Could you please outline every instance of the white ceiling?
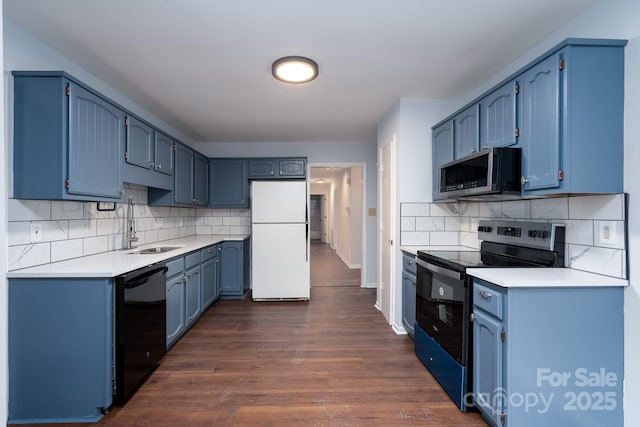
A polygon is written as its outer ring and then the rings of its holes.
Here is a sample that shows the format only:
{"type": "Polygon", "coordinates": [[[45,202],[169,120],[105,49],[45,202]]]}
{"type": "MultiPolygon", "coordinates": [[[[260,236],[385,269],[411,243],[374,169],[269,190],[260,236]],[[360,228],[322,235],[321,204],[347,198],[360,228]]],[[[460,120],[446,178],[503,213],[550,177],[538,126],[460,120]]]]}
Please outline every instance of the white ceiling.
{"type": "Polygon", "coordinates": [[[597,0],[106,0],[3,0],[5,15],[141,106],[197,142],[275,141],[376,142],[376,124],[400,97],[443,98],[463,97],[597,0]],[[320,64],[320,76],[306,85],[287,85],[272,78],[269,70],[274,59],[290,55],[308,55],[320,64]]]}

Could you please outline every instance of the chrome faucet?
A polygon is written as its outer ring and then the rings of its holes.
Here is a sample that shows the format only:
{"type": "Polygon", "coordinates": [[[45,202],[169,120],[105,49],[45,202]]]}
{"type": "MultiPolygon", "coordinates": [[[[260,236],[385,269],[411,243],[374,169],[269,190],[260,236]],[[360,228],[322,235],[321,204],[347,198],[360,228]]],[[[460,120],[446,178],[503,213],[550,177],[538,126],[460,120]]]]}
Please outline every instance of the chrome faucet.
{"type": "Polygon", "coordinates": [[[131,195],[128,200],[127,217],[127,226],[126,237],[127,249],[135,248],[131,244],[139,240],[136,234],[136,228],[134,216],[134,203],[133,198],[131,195]]]}

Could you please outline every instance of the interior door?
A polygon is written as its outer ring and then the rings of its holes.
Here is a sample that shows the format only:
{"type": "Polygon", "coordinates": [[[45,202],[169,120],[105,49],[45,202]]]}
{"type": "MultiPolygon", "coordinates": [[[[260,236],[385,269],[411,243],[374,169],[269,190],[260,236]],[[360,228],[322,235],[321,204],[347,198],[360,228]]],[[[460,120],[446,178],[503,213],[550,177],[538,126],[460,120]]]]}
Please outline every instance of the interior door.
{"type": "Polygon", "coordinates": [[[382,147],[382,156],[381,179],[382,183],[381,212],[381,222],[380,226],[381,230],[381,258],[380,262],[381,268],[381,272],[378,302],[383,315],[387,321],[391,324],[392,314],[392,297],[393,247],[394,201],[393,187],[394,177],[393,162],[394,162],[395,138],[382,147]]]}
{"type": "Polygon", "coordinates": [[[329,242],[328,236],[329,238],[328,216],[327,207],[328,209],[327,203],[327,199],[326,195],[322,195],[320,202],[321,229],[321,240],[324,244],[329,242]]]}

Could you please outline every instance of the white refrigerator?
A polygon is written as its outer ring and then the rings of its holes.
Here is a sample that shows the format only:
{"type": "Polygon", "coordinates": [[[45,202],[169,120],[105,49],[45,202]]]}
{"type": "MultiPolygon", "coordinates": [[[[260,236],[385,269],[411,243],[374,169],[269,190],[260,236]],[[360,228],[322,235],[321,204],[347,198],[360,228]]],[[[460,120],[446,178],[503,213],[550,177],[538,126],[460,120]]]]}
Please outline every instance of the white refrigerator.
{"type": "Polygon", "coordinates": [[[310,279],[307,181],[278,181],[251,181],[251,232],[252,298],[257,301],[272,300],[308,300],[310,296],[310,279]]]}

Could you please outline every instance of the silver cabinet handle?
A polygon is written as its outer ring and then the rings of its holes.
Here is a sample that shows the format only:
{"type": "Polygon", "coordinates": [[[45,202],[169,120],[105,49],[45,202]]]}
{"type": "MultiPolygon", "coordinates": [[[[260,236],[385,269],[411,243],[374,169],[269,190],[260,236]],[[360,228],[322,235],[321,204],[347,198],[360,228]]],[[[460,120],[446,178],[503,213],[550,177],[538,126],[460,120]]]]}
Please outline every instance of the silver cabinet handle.
{"type": "Polygon", "coordinates": [[[470,316],[470,321],[472,322],[476,320],[476,315],[473,313],[471,313],[470,316]]]}
{"type": "Polygon", "coordinates": [[[150,164],[150,168],[153,169],[155,165],[154,162],[151,162],[150,164]]]}
{"type": "Polygon", "coordinates": [[[480,296],[486,299],[488,299],[492,297],[492,294],[483,290],[479,290],[478,292],[480,296]]]}
{"type": "Polygon", "coordinates": [[[529,182],[528,179],[526,179],[523,175],[521,178],[521,185],[523,186],[525,185],[529,182]]]}
{"type": "Polygon", "coordinates": [[[156,169],[159,169],[157,170],[161,169],[162,165],[161,164],[157,164],[156,167],[156,169]]]}

